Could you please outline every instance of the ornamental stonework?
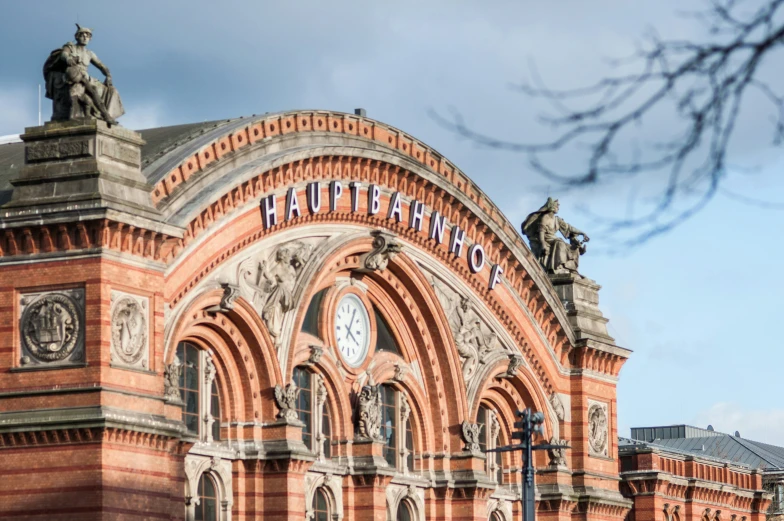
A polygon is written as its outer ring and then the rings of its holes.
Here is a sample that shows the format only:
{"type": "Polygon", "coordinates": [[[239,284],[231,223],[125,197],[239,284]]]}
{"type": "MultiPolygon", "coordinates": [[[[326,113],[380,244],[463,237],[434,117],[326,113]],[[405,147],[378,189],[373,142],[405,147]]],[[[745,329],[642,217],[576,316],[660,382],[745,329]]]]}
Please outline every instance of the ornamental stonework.
{"type": "Polygon", "coordinates": [[[149,299],[114,290],[111,293],[111,363],[117,366],[145,370],[149,370],[149,299]]]}
{"type": "Polygon", "coordinates": [[[21,353],[20,366],[30,368],[44,366],[56,366],[79,365],[84,363],[84,292],[81,288],[46,292],[20,294],[20,339],[21,353]]]}
{"type": "Polygon", "coordinates": [[[588,436],[589,454],[594,456],[609,457],[609,452],[608,448],[609,442],[609,425],[608,408],[608,404],[588,399],[588,436]]]}

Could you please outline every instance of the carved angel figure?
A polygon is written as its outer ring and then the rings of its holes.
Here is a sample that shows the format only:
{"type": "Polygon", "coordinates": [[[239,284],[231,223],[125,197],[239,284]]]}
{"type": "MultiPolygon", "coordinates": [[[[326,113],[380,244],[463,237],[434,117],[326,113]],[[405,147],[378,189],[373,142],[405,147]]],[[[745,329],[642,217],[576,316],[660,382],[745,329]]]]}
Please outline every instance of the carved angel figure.
{"type": "Polygon", "coordinates": [[[483,425],[481,425],[464,421],[462,424],[462,433],[466,445],[465,449],[471,452],[480,452],[479,438],[483,425]]]}
{"type": "Polygon", "coordinates": [[[277,416],[280,419],[286,421],[298,421],[298,415],[296,409],[296,404],[299,393],[299,390],[294,382],[288,384],[285,388],[278,385],[275,386],[274,391],[275,400],[280,410],[277,416]]]}
{"type": "Polygon", "coordinates": [[[284,315],[292,309],[294,288],[299,275],[311,254],[311,246],[296,242],[280,246],[273,255],[272,261],[268,260],[257,262],[251,259],[240,264],[238,271],[239,286],[252,296],[251,300],[263,319],[273,340],[277,343],[281,332],[284,315]]]}
{"type": "Polygon", "coordinates": [[[381,439],[382,407],[379,385],[373,385],[371,380],[368,384],[362,387],[358,401],[358,432],[361,437],[369,439],[381,439]]]}

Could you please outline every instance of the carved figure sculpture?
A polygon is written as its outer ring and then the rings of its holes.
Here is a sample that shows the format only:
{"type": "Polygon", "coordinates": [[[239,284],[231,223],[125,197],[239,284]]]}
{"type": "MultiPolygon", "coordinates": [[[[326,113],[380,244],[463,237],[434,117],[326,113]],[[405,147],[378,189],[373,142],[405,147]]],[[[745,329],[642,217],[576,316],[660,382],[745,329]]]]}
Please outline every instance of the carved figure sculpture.
{"type": "Polygon", "coordinates": [[[164,397],[167,402],[181,402],[180,381],[182,365],[177,356],[175,356],[171,364],[166,366],[164,372],[164,397]]]}
{"type": "Polygon", "coordinates": [[[478,424],[465,421],[461,423],[463,437],[465,444],[465,450],[474,453],[480,453],[479,437],[483,426],[478,424]]]}
{"type": "Polygon", "coordinates": [[[532,252],[547,272],[556,274],[567,273],[577,273],[580,255],[584,254],[586,250],[585,243],[589,242],[589,237],[583,232],[567,223],[556,215],[559,209],[559,201],[548,198],[547,202],[538,210],[528,215],[522,225],[522,232],[528,239],[532,252]],[[569,240],[569,244],[557,236],[558,231],[569,240]]]}
{"type": "Polygon", "coordinates": [[[588,417],[589,431],[588,436],[589,446],[593,454],[604,456],[608,456],[608,421],[606,409],[606,405],[598,403],[589,404],[588,417]]]}
{"type": "Polygon", "coordinates": [[[358,402],[358,433],[361,438],[376,440],[381,440],[382,406],[379,385],[375,385],[371,377],[367,384],[363,386],[360,392],[358,402]]]}
{"type": "Polygon", "coordinates": [[[299,390],[295,383],[291,382],[284,388],[277,384],[274,389],[274,394],[277,406],[280,410],[276,418],[289,422],[299,422],[296,406],[297,398],[299,394],[299,390]]]}
{"type": "Polygon", "coordinates": [[[125,113],[119,95],[113,86],[110,71],[87,46],[92,37],[92,30],[77,25],[76,42],[68,42],[62,47],[51,52],[43,67],[43,73],[46,85],[46,97],[53,100],[53,121],[64,121],[80,118],[102,119],[111,125],[117,124],[116,119],[125,113]],[[89,76],[88,70],[91,63],[106,76],[103,83],[89,76]]]}
{"type": "Polygon", "coordinates": [[[553,408],[557,418],[561,421],[564,421],[566,416],[565,413],[565,409],[560,397],[554,391],[550,396],[549,400],[553,408]]]}
{"type": "Polygon", "coordinates": [[[374,239],[372,245],[373,249],[362,258],[362,268],[358,271],[382,271],[386,269],[390,260],[392,260],[402,249],[403,245],[394,240],[395,236],[377,229],[371,233],[374,239]]]}
{"type": "Polygon", "coordinates": [[[294,288],[299,275],[311,254],[311,247],[298,242],[281,245],[273,255],[271,260],[257,262],[253,258],[241,263],[238,269],[238,281],[242,290],[251,295],[251,300],[263,319],[273,340],[278,343],[285,314],[292,309],[294,288]]]}
{"type": "Polygon", "coordinates": [[[112,316],[112,355],[124,364],[133,365],[138,363],[144,357],[147,344],[147,324],[145,311],[136,299],[130,296],[122,296],[114,305],[112,316]]]}
{"type": "Polygon", "coordinates": [[[496,334],[492,331],[486,335],[482,329],[482,323],[478,316],[471,310],[469,299],[461,297],[460,303],[450,316],[450,324],[454,334],[456,347],[460,356],[463,360],[462,371],[466,381],[470,379],[487,353],[499,348],[496,334]]]}
{"type": "MultiPolygon", "coordinates": [[[[549,462],[550,467],[566,467],[567,464],[565,455],[567,450],[564,448],[553,448],[549,449],[548,448],[549,462]]],[[[566,445],[568,444],[567,440],[561,440],[555,437],[554,437],[549,440],[550,445],[566,445]]]]}

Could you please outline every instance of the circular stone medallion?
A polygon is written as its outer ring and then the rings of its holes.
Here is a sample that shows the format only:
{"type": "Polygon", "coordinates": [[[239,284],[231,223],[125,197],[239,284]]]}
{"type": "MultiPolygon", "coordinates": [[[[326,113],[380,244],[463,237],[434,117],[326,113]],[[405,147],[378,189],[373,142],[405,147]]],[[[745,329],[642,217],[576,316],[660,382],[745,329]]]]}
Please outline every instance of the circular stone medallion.
{"type": "Polygon", "coordinates": [[[42,296],[33,302],[25,309],[22,319],[22,339],[23,345],[32,356],[40,361],[49,362],[59,361],[68,357],[75,349],[80,332],[80,319],[77,307],[71,298],[63,294],[55,293],[42,296]]]}
{"type": "Polygon", "coordinates": [[[132,297],[124,296],[116,303],[112,316],[112,345],[114,354],[124,363],[131,365],[138,363],[143,357],[146,344],[147,327],[145,314],[140,304],[132,297]]]}

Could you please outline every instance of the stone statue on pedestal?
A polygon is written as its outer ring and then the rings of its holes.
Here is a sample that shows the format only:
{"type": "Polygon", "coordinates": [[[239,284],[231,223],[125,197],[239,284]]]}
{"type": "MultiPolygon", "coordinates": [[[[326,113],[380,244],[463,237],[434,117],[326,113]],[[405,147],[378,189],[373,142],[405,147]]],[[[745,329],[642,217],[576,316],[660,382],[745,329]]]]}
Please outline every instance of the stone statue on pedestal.
{"type": "Polygon", "coordinates": [[[53,110],[52,121],[65,121],[82,118],[101,119],[112,125],[118,124],[115,119],[125,113],[119,95],[113,86],[110,71],[87,46],[92,36],[92,30],[77,25],[76,42],[68,42],[61,48],[54,50],[44,64],[43,72],[46,85],[46,97],[53,100],[53,110]],[[91,64],[101,71],[106,78],[103,83],[89,76],[88,69],[91,64]]]}
{"type": "Polygon", "coordinates": [[[528,215],[522,225],[522,233],[528,238],[531,250],[548,273],[557,274],[573,273],[578,274],[579,257],[586,252],[586,244],[590,238],[583,232],[567,223],[555,214],[559,211],[559,201],[548,198],[547,202],[538,210],[528,215]],[[569,242],[568,244],[556,235],[559,231],[569,242]]]}

